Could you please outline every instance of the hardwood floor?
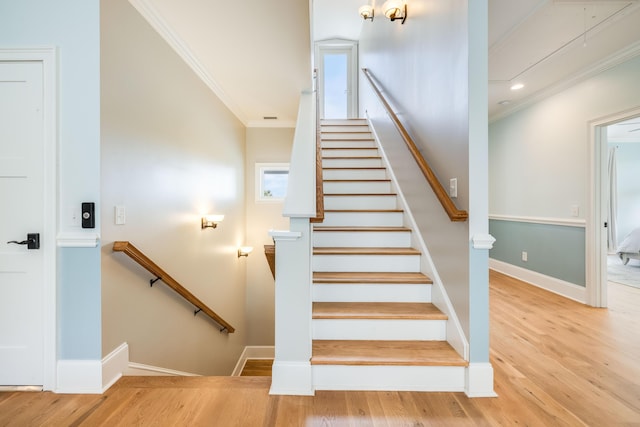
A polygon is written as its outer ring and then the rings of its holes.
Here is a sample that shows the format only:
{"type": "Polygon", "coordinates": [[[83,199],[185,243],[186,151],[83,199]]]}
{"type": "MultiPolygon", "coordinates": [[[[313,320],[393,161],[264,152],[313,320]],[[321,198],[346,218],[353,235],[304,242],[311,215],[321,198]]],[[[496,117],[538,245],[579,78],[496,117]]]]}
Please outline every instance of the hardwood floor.
{"type": "Polygon", "coordinates": [[[495,389],[500,397],[468,399],[463,393],[361,392],[317,392],[315,396],[268,396],[270,377],[125,377],[103,395],[58,395],[50,393],[16,392],[0,393],[0,426],[238,426],[537,426],[640,426],[640,290],[615,284],[610,285],[609,310],[590,308],[493,272],[491,276],[491,359],[495,372],[495,389]]]}

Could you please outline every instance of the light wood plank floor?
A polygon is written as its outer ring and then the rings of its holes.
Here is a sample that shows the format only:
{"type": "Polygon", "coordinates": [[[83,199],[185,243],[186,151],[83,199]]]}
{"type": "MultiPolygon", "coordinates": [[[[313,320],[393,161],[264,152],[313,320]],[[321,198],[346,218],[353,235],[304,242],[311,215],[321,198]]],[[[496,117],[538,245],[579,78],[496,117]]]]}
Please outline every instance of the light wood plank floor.
{"type": "Polygon", "coordinates": [[[495,371],[495,388],[500,397],[469,399],[462,393],[361,392],[318,392],[315,397],[268,396],[270,377],[125,377],[103,395],[57,395],[49,393],[0,393],[0,426],[248,426],[292,426],[296,427],[327,426],[640,426],[640,290],[614,284],[610,285],[610,308],[606,310],[586,307],[493,272],[491,276],[491,358],[495,371]]]}

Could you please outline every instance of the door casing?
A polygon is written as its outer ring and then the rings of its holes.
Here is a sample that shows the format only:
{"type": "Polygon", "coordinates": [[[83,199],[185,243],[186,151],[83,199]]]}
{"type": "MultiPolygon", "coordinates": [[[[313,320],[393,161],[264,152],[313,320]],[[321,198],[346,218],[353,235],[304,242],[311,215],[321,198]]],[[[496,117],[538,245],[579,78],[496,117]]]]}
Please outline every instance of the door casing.
{"type": "Polygon", "coordinates": [[[358,118],[358,45],[357,41],[337,39],[318,41],[315,45],[315,62],[317,65],[317,84],[320,110],[324,112],[324,73],[323,68],[324,64],[323,57],[323,53],[347,53],[350,59],[348,66],[348,118],[358,118]]]}
{"type": "Polygon", "coordinates": [[[607,202],[609,195],[607,167],[608,169],[608,151],[606,133],[607,126],[636,117],[640,116],[640,107],[608,115],[588,122],[590,140],[589,141],[589,207],[586,218],[586,272],[587,304],[596,307],[608,307],[607,294],[607,241],[606,230],[604,226],[607,216],[607,202]]]}

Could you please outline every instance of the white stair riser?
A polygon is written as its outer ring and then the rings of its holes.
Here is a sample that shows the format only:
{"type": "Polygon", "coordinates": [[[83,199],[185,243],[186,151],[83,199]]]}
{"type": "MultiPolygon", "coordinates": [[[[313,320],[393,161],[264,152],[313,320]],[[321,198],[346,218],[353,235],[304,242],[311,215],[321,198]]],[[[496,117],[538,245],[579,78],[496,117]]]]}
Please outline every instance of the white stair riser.
{"type": "Polygon", "coordinates": [[[369,131],[359,132],[355,132],[323,132],[321,135],[321,141],[330,140],[369,140],[373,139],[369,131]]]}
{"type": "Polygon", "coordinates": [[[385,169],[323,169],[323,179],[386,179],[387,177],[385,169]]]}
{"type": "Polygon", "coordinates": [[[456,366],[359,366],[337,365],[312,365],[314,389],[319,390],[375,390],[419,391],[432,392],[436,391],[445,392],[463,392],[465,385],[465,368],[456,366]]]}
{"type": "Polygon", "coordinates": [[[382,160],[379,158],[348,158],[344,159],[336,158],[323,158],[322,163],[323,167],[335,167],[348,168],[353,167],[357,168],[370,167],[382,167],[382,160]]]}
{"type": "Polygon", "coordinates": [[[321,119],[321,126],[327,126],[336,125],[340,126],[367,125],[367,120],[363,118],[361,119],[358,118],[354,119],[321,119]]]}
{"type": "Polygon", "coordinates": [[[394,195],[374,195],[360,196],[362,195],[328,196],[325,193],[324,202],[324,208],[327,210],[392,210],[397,208],[397,197],[394,195]]]}
{"type": "Polygon", "coordinates": [[[374,231],[369,232],[359,231],[350,232],[344,231],[319,231],[315,230],[313,234],[313,245],[316,247],[347,247],[351,246],[364,247],[393,247],[395,248],[411,246],[411,233],[407,231],[400,231],[396,232],[386,231],[382,231],[378,232],[374,231]]]}
{"type": "Polygon", "coordinates": [[[314,284],[312,287],[312,300],[315,302],[422,302],[426,303],[431,302],[431,284],[377,284],[373,283],[367,284],[314,284]]]}
{"type": "Polygon", "coordinates": [[[312,267],[315,272],[420,272],[420,255],[314,255],[312,261],[312,267]]]}
{"type": "Polygon", "coordinates": [[[325,218],[322,225],[329,226],[403,226],[403,212],[325,212],[325,218]]]}
{"type": "Polygon", "coordinates": [[[333,126],[325,125],[321,125],[321,132],[326,133],[331,133],[340,132],[344,133],[357,132],[371,132],[367,124],[363,123],[358,125],[354,124],[355,125],[331,125],[333,126]]]}
{"type": "Polygon", "coordinates": [[[322,148],[322,157],[365,157],[378,156],[379,154],[378,149],[374,147],[375,148],[322,148]]]}
{"type": "Polygon", "coordinates": [[[356,193],[364,194],[391,193],[391,185],[390,181],[356,181],[350,182],[346,181],[330,182],[325,181],[323,184],[323,189],[325,194],[358,194],[356,193]]]}
{"type": "Polygon", "coordinates": [[[362,148],[360,147],[373,148],[377,148],[377,143],[373,140],[325,140],[327,141],[322,141],[321,146],[323,149],[336,148],[351,148],[355,147],[362,148]]]}
{"type": "Polygon", "coordinates": [[[446,321],[442,320],[376,319],[312,319],[312,338],[320,340],[446,340],[446,321]]]}

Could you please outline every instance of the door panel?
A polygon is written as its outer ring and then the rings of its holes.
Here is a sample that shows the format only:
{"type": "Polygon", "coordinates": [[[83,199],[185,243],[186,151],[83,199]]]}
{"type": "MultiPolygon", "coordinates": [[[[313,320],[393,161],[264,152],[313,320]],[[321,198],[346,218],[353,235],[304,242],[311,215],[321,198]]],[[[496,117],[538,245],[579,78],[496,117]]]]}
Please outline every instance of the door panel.
{"type": "Polygon", "coordinates": [[[44,259],[42,250],[29,250],[26,245],[7,244],[10,241],[25,241],[28,233],[40,233],[41,240],[49,237],[42,234],[44,222],[44,166],[43,101],[43,64],[38,61],[0,62],[0,300],[0,385],[42,385],[44,372],[43,275],[43,265],[44,259]]]}

